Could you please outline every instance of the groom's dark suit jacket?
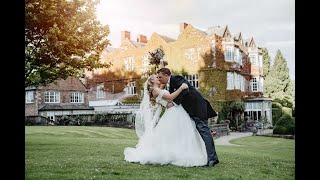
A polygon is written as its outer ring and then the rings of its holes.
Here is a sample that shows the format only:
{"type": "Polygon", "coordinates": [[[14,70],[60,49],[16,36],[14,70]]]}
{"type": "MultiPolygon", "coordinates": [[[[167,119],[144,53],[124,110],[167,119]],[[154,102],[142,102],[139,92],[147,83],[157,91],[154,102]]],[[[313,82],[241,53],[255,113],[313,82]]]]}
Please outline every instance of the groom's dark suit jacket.
{"type": "Polygon", "coordinates": [[[217,116],[216,112],[213,109],[210,104],[203,96],[200,92],[195,89],[195,87],[190,84],[186,79],[181,76],[172,74],[170,80],[169,88],[169,92],[172,93],[177,89],[184,83],[188,84],[189,88],[189,90],[183,90],[173,101],[178,105],[182,104],[183,107],[191,117],[197,117],[201,119],[206,119],[217,116]]]}

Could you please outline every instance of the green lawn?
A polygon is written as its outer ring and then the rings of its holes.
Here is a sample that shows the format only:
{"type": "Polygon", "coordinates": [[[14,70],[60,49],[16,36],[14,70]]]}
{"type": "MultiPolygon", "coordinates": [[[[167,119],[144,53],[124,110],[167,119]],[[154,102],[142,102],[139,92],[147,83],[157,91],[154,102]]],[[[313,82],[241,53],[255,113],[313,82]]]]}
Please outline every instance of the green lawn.
{"type": "Polygon", "coordinates": [[[215,146],[219,157],[220,163],[213,168],[203,167],[190,167],[188,168],[169,165],[162,166],[158,165],[143,165],[125,162],[123,152],[124,148],[129,146],[132,147],[137,143],[137,137],[133,129],[102,127],[76,126],[26,126],[25,149],[25,173],[26,179],[34,180],[39,179],[116,179],[213,179],[221,180],[242,179],[273,179],[277,180],[288,179],[295,179],[295,141],[291,139],[287,139],[256,136],[247,137],[233,140],[232,143],[238,144],[243,146],[215,146]]]}

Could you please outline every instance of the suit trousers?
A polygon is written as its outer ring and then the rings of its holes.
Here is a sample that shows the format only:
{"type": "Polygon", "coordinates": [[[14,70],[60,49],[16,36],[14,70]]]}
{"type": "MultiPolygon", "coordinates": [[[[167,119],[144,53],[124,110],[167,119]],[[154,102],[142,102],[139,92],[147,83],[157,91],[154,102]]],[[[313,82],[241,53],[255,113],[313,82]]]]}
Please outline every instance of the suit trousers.
{"type": "Polygon", "coordinates": [[[215,146],[214,144],[212,135],[209,127],[208,126],[208,120],[206,119],[201,119],[197,117],[190,117],[195,121],[196,127],[202,138],[205,144],[207,153],[208,161],[217,161],[218,159],[217,152],[216,154],[215,146]]]}

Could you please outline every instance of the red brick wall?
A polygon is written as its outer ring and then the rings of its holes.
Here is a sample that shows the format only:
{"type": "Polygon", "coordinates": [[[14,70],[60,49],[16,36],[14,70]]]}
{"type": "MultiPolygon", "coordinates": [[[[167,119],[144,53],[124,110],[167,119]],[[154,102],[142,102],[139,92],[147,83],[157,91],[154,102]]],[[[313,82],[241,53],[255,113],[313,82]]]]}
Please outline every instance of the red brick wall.
{"type": "Polygon", "coordinates": [[[70,93],[73,92],[80,92],[84,93],[84,103],[80,103],[84,105],[89,105],[88,96],[88,91],[86,88],[78,78],[72,78],[72,77],[65,80],[61,80],[55,81],[58,83],[52,83],[46,86],[42,86],[38,88],[35,92],[34,98],[34,102],[30,104],[25,103],[25,114],[26,116],[33,115],[38,115],[38,109],[42,107],[46,104],[44,101],[44,92],[49,91],[55,91],[60,92],[60,103],[58,104],[72,104],[74,103],[70,103],[70,93]]]}

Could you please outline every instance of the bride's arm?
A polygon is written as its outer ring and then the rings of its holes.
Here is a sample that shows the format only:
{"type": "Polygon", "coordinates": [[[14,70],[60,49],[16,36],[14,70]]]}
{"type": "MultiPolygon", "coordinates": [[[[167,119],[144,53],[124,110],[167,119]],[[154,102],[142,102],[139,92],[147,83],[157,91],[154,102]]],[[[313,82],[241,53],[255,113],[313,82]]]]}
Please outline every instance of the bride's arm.
{"type": "MultiPolygon", "coordinates": [[[[164,93],[162,97],[166,100],[171,101],[177,97],[184,89],[188,89],[188,85],[185,83],[183,83],[176,91],[170,94],[166,93],[164,93]]],[[[156,88],[158,89],[154,89],[153,94],[154,97],[157,97],[159,94],[161,90],[162,89],[156,88]]]]}

